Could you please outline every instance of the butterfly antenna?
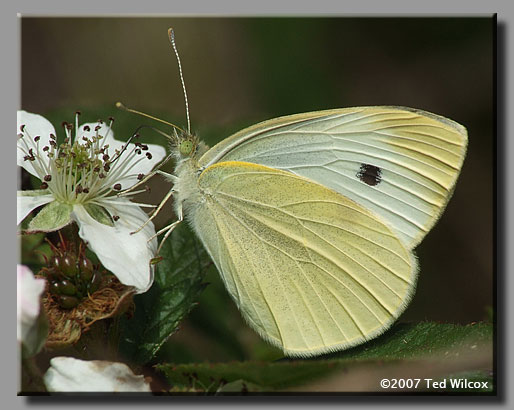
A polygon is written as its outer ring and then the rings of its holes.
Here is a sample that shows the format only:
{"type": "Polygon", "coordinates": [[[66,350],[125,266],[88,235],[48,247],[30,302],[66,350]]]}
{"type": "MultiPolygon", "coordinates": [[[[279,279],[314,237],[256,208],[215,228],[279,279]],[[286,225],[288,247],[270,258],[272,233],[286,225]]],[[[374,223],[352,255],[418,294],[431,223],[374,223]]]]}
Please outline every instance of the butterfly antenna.
{"type": "Polygon", "coordinates": [[[179,72],[185,100],[186,111],[186,115],[188,128],[188,133],[189,135],[191,131],[190,128],[190,123],[189,108],[187,94],[184,80],[182,71],[181,62],[176,45],[175,40],[174,30],[170,27],[168,30],[168,36],[176,56],[178,64],[179,72]]]}

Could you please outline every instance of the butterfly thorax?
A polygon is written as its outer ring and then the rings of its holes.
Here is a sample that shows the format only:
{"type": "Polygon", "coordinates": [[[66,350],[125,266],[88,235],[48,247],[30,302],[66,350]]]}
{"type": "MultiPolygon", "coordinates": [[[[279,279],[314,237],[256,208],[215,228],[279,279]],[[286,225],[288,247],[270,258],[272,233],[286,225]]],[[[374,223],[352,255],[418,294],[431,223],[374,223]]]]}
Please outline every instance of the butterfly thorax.
{"type": "Polygon", "coordinates": [[[178,216],[179,212],[179,208],[181,207],[185,215],[188,216],[194,213],[192,208],[197,207],[202,201],[202,196],[200,190],[198,181],[201,171],[198,164],[198,155],[194,155],[191,157],[183,158],[178,161],[177,162],[174,173],[176,177],[175,183],[173,188],[175,192],[174,203],[175,211],[178,216]]]}

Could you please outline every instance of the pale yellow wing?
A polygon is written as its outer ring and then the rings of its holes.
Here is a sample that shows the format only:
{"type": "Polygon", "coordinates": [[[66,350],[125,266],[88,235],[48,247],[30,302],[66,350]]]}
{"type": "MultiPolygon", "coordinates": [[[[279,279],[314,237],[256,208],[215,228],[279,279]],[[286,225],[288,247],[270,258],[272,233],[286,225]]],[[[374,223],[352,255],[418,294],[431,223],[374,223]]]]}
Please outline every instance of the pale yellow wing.
{"type": "Polygon", "coordinates": [[[243,130],[224,140],[209,150],[200,160],[200,166],[207,167],[221,161],[241,161],[259,164],[292,172],[329,187],[369,209],[390,225],[407,247],[414,248],[437,221],[451,196],[465,156],[467,141],[467,134],[465,128],[453,121],[424,111],[400,107],[357,107],[293,115],[266,121],[243,130]]]}
{"type": "Polygon", "coordinates": [[[189,219],[215,263],[227,288],[247,321],[263,338],[280,347],[290,356],[307,356],[347,348],[374,337],[386,330],[405,308],[413,292],[417,273],[416,261],[413,255],[390,229],[373,214],[355,202],[328,188],[290,173],[258,165],[241,162],[224,162],[208,167],[200,176],[199,183],[204,198],[193,206],[189,219]]]}

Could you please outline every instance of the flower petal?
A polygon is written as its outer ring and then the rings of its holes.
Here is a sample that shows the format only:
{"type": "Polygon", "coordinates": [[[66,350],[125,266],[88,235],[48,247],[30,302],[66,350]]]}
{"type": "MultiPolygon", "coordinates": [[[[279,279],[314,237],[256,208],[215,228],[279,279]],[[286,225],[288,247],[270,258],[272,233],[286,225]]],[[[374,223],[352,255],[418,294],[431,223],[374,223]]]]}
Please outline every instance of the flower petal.
{"type": "Polygon", "coordinates": [[[157,238],[148,243],[148,239],[156,233],[153,224],[149,223],[139,232],[133,235],[131,233],[138,229],[149,217],[136,205],[125,199],[116,199],[116,205],[102,203],[112,216],[120,216],[112,228],[93,219],[82,205],[75,205],[73,212],[74,218],[80,226],[79,234],[83,240],[87,241],[93,252],[97,255],[104,267],[116,275],[123,284],[136,287],[139,293],[146,292],[153,282],[153,266],[150,266],[150,261],[155,255],[157,247],[157,238]]]}
{"type": "Polygon", "coordinates": [[[17,265],[17,337],[18,341],[24,341],[31,328],[36,321],[40,311],[40,297],[45,287],[45,279],[36,279],[31,271],[27,266],[21,265],[17,265]]]}
{"type": "Polygon", "coordinates": [[[54,199],[52,195],[48,193],[44,190],[37,190],[33,191],[17,191],[17,224],[20,224],[27,216],[31,211],[42,205],[46,204],[50,202],[54,199]]]}
{"type": "MultiPolygon", "coordinates": [[[[138,182],[138,175],[148,173],[161,161],[166,157],[166,149],[160,145],[154,144],[147,144],[148,150],[143,152],[139,155],[134,155],[133,151],[135,147],[134,144],[130,144],[117,161],[117,167],[123,163],[123,172],[120,178],[115,181],[122,184],[123,189],[129,188],[133,185],[138,182]],[[150,159],[146,155],[146,153],[151,153],[150,159]]],[[[102,141],[102,146],[109,145],[108,150],[112,160],[115,155],[115,150],[121,150],[126,141],[115,140],[113,130],[108,127],[105,123],[88,123],[80,126],[77,136],[80,140],[83,137],[90,139],[96,134],[95,128],[99,126],[98,134],[105,137],[102,141]]]]}
{"type": "Polygon", "coordinates": [[[22,134],[23,138],[18,138],[17,143],[17,164],[33,175],[41,179],[45,174],[41,175],[34,166],[34,162],[28,160],[24,160],[25,155],[27,155],[30,148],[33,148],[33,155],[40,155],[39,162],[48,165],[49,159],[47,155],[42,150],[43,146],[49,146],[50,134],[55,134],[55,129],[51,123],[42,116],[21,110],[17,112],[17,134],[22,134]],[[38,143],[33,140],[37,136],[41,137],[38,143]],[[22,131],[20,127],[24,126],[22,131]]]}
{"type": "Polygon", "coordinates": [[[53,357],[50,362],[51,366],[44,376],[44,381],[48,391],[53,392],[151,392],[149,384],[145,379],[143,375],[135,375],[126,364],[99,360],[87,361],[77,359],[70,357],[53,357]]]}
{"type": "MultiPolygon", "coordinates": [[[[138,182],[138,175],[142,174],[146,175],[160,162],[166,157],[166,151],[164,147],[154,144],[146,144],[148,147],[148,151],[144,151],[141,155],[132,155],[123,159],[128,162],[126,164],[126,169],[129,170],[119,181],[122,185],[123,189],[127,189],[138,182]],[[143,156],[146,153],[150,153],[151,157],[150,158],[143,156]]],[[[133,149],[130,146],[128,150],[133,149]]]]}

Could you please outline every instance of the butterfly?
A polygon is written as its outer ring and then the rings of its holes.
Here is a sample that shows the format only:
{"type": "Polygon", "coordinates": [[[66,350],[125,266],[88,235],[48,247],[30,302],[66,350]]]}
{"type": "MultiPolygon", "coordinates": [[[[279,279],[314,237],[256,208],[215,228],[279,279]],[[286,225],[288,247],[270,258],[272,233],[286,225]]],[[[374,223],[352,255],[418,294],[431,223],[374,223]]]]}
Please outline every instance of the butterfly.
{"type": "MultiPolygon", "coordinates": [[[[240,131],[210,148],[189,132],[189,116],[188,111],[188,131],[173,131],[171,154],[176,160],[174,175],[166,174],[174,186],[163,201],[173,197],[177,220],[157,233],[165,233],[163,242],[178,224],[186,219],[211,257],[226,288],[247,322],[265,340],[283,350],[286,355],[304,357],[346,349],[371,339],[386,331],[405,309],[414,294],[418,270],[414,249],[439,219],[452,194],[465,157],[467,142],[467,129],[454,121],[422,110],[392,106],[370,106],[311,112],[281,117],[263,122],[240,131]]],[[[177,55],[182,83],[182,70],[171,30],[170,39],[177,55]]]]}

